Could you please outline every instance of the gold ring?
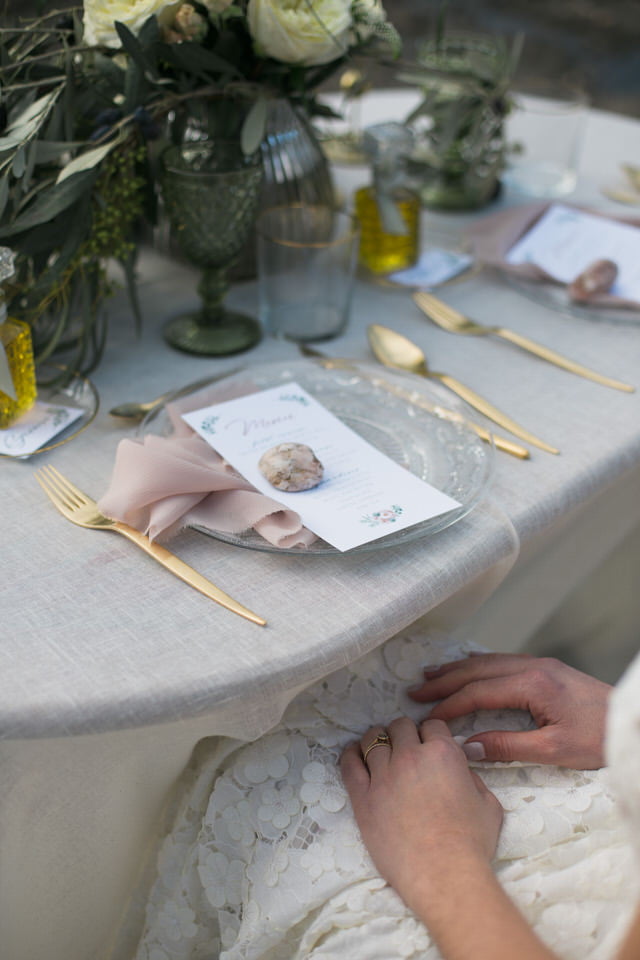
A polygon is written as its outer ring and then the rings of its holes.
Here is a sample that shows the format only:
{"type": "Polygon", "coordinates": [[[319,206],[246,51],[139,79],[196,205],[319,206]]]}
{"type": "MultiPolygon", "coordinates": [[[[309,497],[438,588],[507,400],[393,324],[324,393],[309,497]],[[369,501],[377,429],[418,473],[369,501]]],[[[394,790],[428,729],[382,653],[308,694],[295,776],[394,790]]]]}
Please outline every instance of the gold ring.
{"type": "Polygon", "coordinates": [[[388,733],[385,732],[381,734],[378,734],[365,750],[363,756],[363,760],[366,764],[368,754],[376,747],[383,745],[392,748],[391,739],[388,733]]]}

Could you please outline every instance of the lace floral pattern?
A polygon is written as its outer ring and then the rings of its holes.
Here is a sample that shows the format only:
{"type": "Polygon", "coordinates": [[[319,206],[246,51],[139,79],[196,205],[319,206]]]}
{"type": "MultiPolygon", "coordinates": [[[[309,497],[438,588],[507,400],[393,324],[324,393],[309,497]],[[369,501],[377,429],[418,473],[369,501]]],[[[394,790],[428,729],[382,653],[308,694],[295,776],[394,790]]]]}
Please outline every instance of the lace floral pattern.
{"type": "MultiPolygon", "coordinates": [[[[439,954],[427,932],[378,875],[361,842],[336,763],[343,747],[375,722],[387,723],[402,713],[421,720],[428,710],[406,698],[405,687],[420,678],[422,666],[465,655],[474,648],[468,644],[453,647],[447,638],[406,631],[347,669],[340,670],[296,697],[275,731],[248,746],[213,738],[201,744],[174,828],[163,844],[136,960],[338,960],[437,960],[439,954]]],[[[506,811],[495,867],[503,885],[543,939],[567,960],[600,960],[610,956],[621,936],[637,892],[633,858],[608,785],[608,771],[574,771],[530,765],[476,765],[490,789],[496,793],[506,811]]],[[[496,725],[496,713],[463,718],[454,725],[453,733],[464,736],[496,725]]],[[[514,711],[499,715],[502,728],[524,729],[530,718],[514,711]]]]}

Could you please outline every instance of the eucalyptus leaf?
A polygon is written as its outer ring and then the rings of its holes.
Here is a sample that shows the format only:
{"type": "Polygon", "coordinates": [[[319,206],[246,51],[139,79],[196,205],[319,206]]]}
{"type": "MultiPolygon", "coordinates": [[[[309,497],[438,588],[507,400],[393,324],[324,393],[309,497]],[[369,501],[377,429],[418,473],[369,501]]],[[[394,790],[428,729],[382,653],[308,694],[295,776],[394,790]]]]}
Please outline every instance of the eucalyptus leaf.
{"type": "Polygon", "coordinates": [[[57,178],[56,183],[60,184],[69,177],[79,172],[91,169],[97,165],[119,144],[119,138],[115,138],[100,146],[87,151],[78,155],[63,168],[57,178]]]}
{"type": "Polygon", "coordinates": [[[264,96],[260,96],[255,101],[248,112],[243,124],[241,132],[241,149],[245,155],[250,155],[256,152],[259,148],[265,134],[267,114],[267,101],[264,96]]]}

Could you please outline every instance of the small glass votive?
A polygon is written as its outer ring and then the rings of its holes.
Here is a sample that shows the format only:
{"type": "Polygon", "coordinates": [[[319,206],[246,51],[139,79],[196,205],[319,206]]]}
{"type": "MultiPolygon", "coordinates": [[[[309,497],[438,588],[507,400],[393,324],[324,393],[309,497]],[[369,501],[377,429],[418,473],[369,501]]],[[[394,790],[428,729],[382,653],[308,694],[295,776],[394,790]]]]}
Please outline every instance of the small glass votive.
{"type": "Polygon", "coordinates": [[[351,215],[325,206],[294,204],[267,209],[259,215],[256,226],[260,318],[268,334],[300,342],[325,340],[340,335],[346,327],[350,310],[358,251],[359,232],[357,222],[351,215]]]}
{"type": "Polygon", "coordinates": [[[583,89],[558,82],[548,84],[541,82],[512,94],[514,105],[507,119],[507,139],[511,149],[506,168],[501,177],[503,184],[518,193],[534,197],[558,197],[573,192],[577,182],[577,168],[588,109],[588,99],[583,89]]]}

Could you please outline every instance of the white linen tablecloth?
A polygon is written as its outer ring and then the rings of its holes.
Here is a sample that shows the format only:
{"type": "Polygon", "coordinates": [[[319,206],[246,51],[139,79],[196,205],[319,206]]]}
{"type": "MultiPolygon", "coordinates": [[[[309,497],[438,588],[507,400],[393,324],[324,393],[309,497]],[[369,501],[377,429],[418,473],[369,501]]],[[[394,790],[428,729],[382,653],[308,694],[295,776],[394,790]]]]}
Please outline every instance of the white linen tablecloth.
{"type": "MultiPolygon", "coordinates": [[[[497,453],[494,481],[482,506],[449,530],[401,549],[337,558],[286,557],[241,550],[189,531],[173,542],[173,551],[269,621],[264,630],[239,619],[191,590],[119,537],[75,528],[56,514],[32,478],[40,458],[0,463],[3,558],[0,661],[0,831],[1,839],[0,908],[5,960],[104,960],[146,847],[152,843],[166,796],[199,738],[216,733],[252,739],[274,724],[297,691],[383,642],[396,631],[428,613],[432,623],[474,632],[478,640],[497,649],[516,649],[640,521],[640,394],[623,394],[575,377],[500,342],[447,335],[424,319],[405,292],[361,279],[358,284],[347,334],[325,345],[328,353],[371,361],[364,328],[372,321],[398,328],[426,349],[430,364],[459,378],[563,451],[558,458],[534,449],[528,463],[497,453]]],[[[267,340],[243,356],[216,361],[172,352],[161,340],[163,319],[196,302],[194,271],[149,252],[139,266],[146,327],[139,341],[123,295],[110,306],[111,331],[107,353],[93,378],[101,393],[101,410],[90,430],[44,457],[96,498],[104,491],[118,441],[129,431],[108,418],[108,408],[123,399],[147,398],[219,370],[298,356],[294,345],[267,340]]],[[[572,318],[553,313],[486,274],[442,290],[443,298],[483,322],[499,321],[612,376],[640,385],[640,325],[572,318]]],[[[640,151],[640,125],[594,113],[598,144],[616,160],[629,159],[632,140],[640,151]]],[[[422,231],[456,233],[473,217],[426,214],[422,231]]],[[[254,283],[233,288],[228,300],[239,307],[257,308],[254,283]]],[[[367,176],[363,170],[337,171],[344,191],[367,176]]],[[[580,182],[581,197],[593,199],[598,193],[588,176],[580,182]]]]}

